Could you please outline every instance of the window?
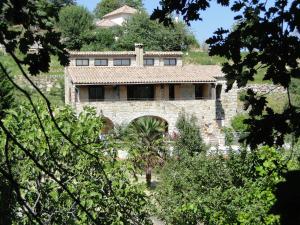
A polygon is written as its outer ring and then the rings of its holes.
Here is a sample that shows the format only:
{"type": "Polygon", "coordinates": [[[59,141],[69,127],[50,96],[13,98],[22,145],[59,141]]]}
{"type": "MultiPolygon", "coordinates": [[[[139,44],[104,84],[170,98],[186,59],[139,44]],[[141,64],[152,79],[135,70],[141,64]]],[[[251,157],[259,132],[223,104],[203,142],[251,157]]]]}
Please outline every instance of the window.
{"type": "Polygon", "coordinates": [[[108,59],[95,59],[94,65],[97,66],[108,66],[108,59]]]}
{"type": "Polygon", "coordinates": [[[76,66],[89,66],[89,59],[76,59],[76,66]]]}
{"type": "Polygon", "coordinates": [[[104,99],[104,87],[102,86],[90,86],[89,89],[89,101],[103,101],[104,99]]]}
{"type": "Polygon", "coordinates": [[[196,84],[195,87],[195,99],[203,99],[204,98],[203,91],[203,85],[199,84],[196,84]]]}
{"type": "Polygon", "coordinates": [[[154,66],[154,59],[152,58],[146,58],[148,59],[144,59],[144,66],[154,66]]]}
{"type": "Polygon", "coordinates": [[[167,66],[176,66],[177,64],[177,59],[175,58],[168,58],[164,59],[164,65],[167,66]]]}
{"type": "Polygon", "coordinates": [[[131,85],[127,87],[127,99],[130,100],[153,100],[154,98],[154,85],[131,85]]]}
{"type": "Polygon", "coordinates": [[[174,100],[175,98],[175,93],[174,84],[170,84],[169,87],[169,100],[174,100]]]}
{"type": "Polygon", "coordinates": [[[129,59],[114,59],[114,66],[130,66],[131,64],[131,60],[129,59]]]}

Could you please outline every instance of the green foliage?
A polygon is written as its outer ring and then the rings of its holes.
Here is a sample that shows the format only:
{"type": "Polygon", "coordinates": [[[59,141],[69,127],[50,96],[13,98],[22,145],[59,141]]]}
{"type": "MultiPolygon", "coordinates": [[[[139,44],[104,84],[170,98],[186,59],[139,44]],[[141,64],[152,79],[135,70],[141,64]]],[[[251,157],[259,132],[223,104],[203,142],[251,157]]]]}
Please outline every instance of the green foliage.
{"type": "Polygon", "coordinates": [[[142,10],[143,9],[143,5],[142,0],[101,0],[97,5],[94,11],[95,14],[97,18],[101,18],[105,15],[125,5],[127,5],[136,9],[142,10]]]}
{"type": "Polygon", "coordinates": [[[299,78],[297,79],[292,79],[290,88],[291,96],[291,100],[293,104],[293,105],[300,106],[300,82],[299,78]]]}
{"type": "Polygon", "coordinates": [[[161,172],[161,183],[157,189],[156,198],[159,205],[158,211],[163,219],[169,224],[198,224],[200,223],[212,225],[233,224],[278,224],[278,217],[268,213],[275,200],[273,191],[276,184],[282,180],[283,173],[287,168],[287,162],[280,151],[267,147],[262,148],[252,152],[244,150],[240,152],[230,152],[226,159],[224,156],[215,154],[209,155],[200,154],[193,157],[186,157],[180,160],[174,159],[168,162],[161,172]]]}
{"type": "Polygon", "coordinates": [[[245,137],[247,137],[248,133],[249,126],[245,123],[245,121],[248,117],[247,114],[239,114],[232,118],[230,127],[223,127],[222,130],[225,136],[225,144],[226,146],[230,146],[234,144],[237,144],[242,145],[242,143],[245,137]]]}
{"type": "Polygon", "coordinates": [[[166,27],[156,21],[150,20],[148,15],[144,12],[135,15],[124,24],[123,28],[120,29],[119,39],[116,45],[116,49],[131,50],[134,48],[134,43],[143,43],[146,50],[150,50],[175,51],[187,50],[189,46],[194,45],[198,45],[194,37],[188,30],[186,26],[182,23],[174,24],[174,27],[166,27]]]}
{"type": "Polygon", "coordinates": [[[206,147],[201,136],[200,128],[197,124],[197,119],[193,116],[189,116],[184,113],[180,114],[176,123],[176,127],[179,133],[178,134],[179,136],[175,138],[174,147],[175,154],[179,155],[183,155],[187,154],[191,156],[206,151],[206,147]]]}
{"type": "MultiPolygon", "coordinates": [[[[1,172],[0,174],[0,224],[5,224],[9,225],[12,224],[12,220],[15,216],[16,199],[13,193],[13,188],[10,182],[5,179],[2,174],[1,172]]],[[[14,100],[13,91],[14,87],[6,76],[1,70],[0,73],[0,120],[4,119],[7,114],[7,111],[14,106],[14,100]]],[[[0,166],[2,166],[1,163],[2,159],[0,154],[0,166]]],[[[0,129],[0,131],[0,138],[2,134],[0,129]]]]}
{"type": "Polygon", "coordinates": [[[235,132],[247,132],[247,130],[249,126],[246,123],[245,125],[245,120],[249,117],[245,114],[239,114],[235,116],[231,121],[231,125],[235,132]]]}
{"type": "MultiPolygon", "coordinates": [[[[9,71],[12,76],[21,76],[21,73],[19,69],[17,64],[16,64],[11,56],[7,54],[1,54],[0,52],[0,60],[1,62],[4,66],[9,71]]],[[[50,59],[49,65],[49,69],[47,72],[43,72],[39,74],[41,75],[63,75],[64,73],[64,66],[61,65],[59,60],[58,57],[54,56],[51,56],[50,59]]],[[[21,54],[17,53],[15,53],[18,57],[22,59],[25,56],[21,54]]],[[[27,73],[29,71],[25,68],[24,68],[27,73]]]]}
{"type": "Polygon", "coordinates": [[[64,66],[68,64],[67,51],[63,48],[65,47],[61,42],[60,34],[54,29],[54,24],[56,23],[58,16],[58,12],[56,8],[46,0],[32,1],[21,1],[16,4],[9,0],[3,0],[0,4],[0,12],[1,22],[0,20],[1,31],[0,44],[4,45],[7,54],[14,58],[13,60],[18,62],[20,66],[26,67],[31,75],[38,75],[41,71],[45,73],[49,71],[50,57],[52,55],[56,55],[61,65],[64,66]],[[28,54],[32,45],[37,43],[39,43],[40,49],[36,52],[28,54]],[[38,28],[38,32],[34,28],[38,28]],[[22,56],[17,55],[16,52],[22,56]]]}
{"type": "Polygon", "coordinates": [[[4,73],[0,70],[0,120],[3,119],[6,113],[6,110],[10,109],[12,106],[14,101],[13,90],[13,86],[9,80],[4,73]]]}
{"type": "Polygon", "coordinates": [[[64,78],[63,80],[62,78],[57,80],[57,86],[52,87],[47,97],[48,97],[49,100],[53,105],[58,106],[64,105],[65,99],[65,93],[64,78]]]}
{"type": "Polygon", "coordinates": [[[66,6],[70,5],[74,5],[76,4],[76,0],[50,0],[48,1],[55,5],[56,8],[59,9],[66,6]]]}
{"type": "Polygon", "coordinates": [[[84,44],[83,45],[81,49],[83,51],[98,51],[111,50],[113,47],[115,43],[115,30],[112,28],[108,29],[97,29],[86,32],[82,35],[82,40],[84,44]]]}
{"type": "Polygon", "coordinates": [[[65,40],[64,41],[68,48],[72,50],[78,50],[82,47],[83,43],[82,36],[93,27],[93,17],[87,9],[81,6],[69,6],[62,8],[62,9],[59,13],[59,19],[58,26],[63,35],[63,36],[65,40]]]}
{"type": "Polygon", "coordinates": [[[3,170],[11,171],[12,179],[19,185],[13,190],[17,197],[19,191],[24,201],[35,212],[35,216],[28,216],[22,212],[21,206],[17,205],[15,209],[16,217],[14,221],[19,224],[31,224],[30,220],[36,221],[37,218],[44,224],[124,224],[137,223],[148,224],[147,214],[145,208],[147,200],[140,187],[131,183],[129,179],[130,170],[126,163],[117,161],[113,141],[104,142],[99,140],[99,135],[102,125],[102,118],[97,115],[94,109],[88,108],[78,115],[69,108],[61,108],[55,112],[55,118],[64,133],[71,139],[74,144],[62,136],[60,132],[55,126],[47,110],[42,104],[38,104],[37,108],[44,131],[31,107],[27,105],[11,110],[4,121],[6,128],[10,130],[14,138],[24,147],[26,151],[10,139],[8,147],[7,159],[4,160],[5,135],[1,131],[0,142],[0,157],[3,170]]]}

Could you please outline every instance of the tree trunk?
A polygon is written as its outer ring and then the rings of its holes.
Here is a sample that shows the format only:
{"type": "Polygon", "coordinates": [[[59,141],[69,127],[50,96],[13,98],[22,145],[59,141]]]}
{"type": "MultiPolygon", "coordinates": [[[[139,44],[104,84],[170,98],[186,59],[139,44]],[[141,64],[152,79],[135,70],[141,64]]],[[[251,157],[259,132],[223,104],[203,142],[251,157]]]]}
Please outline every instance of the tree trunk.
{"type": "Polygon", "coordinates": [[[148,165],[147,164],[146,173],[146,182],[148,187],[151,187],[152,171],[152,167],[148,165]]]}

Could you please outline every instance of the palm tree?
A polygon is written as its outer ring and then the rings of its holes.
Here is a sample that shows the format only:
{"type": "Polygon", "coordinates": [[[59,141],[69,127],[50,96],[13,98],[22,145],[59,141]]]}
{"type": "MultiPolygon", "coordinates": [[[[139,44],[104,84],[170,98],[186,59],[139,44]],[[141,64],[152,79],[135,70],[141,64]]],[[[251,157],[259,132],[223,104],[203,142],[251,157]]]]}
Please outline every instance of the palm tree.
{"type": "Polygon", "coordinates": [[[146,177],[146,182],[149,187],[151,184],[152,169],[160,162],[163,160],[163,155],[165,151],[164,144],[164,135],[166,130],[166,126],[165,122],[155,118],[151,117],[143,117],[133,121],[128,127],[127,132],[127,140],[129,144],[129,152],[135,166],[145,169],[146,177]]]}

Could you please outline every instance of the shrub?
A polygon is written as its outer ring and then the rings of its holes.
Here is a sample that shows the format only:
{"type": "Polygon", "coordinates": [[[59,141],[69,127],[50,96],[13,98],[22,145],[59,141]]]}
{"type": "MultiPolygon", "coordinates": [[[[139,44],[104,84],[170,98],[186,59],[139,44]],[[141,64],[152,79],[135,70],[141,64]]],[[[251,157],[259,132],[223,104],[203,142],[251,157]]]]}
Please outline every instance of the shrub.
{"type": "Polygon", "coordinates": [[[182,112],[181,116],[180,114],[176,123],[176,127],[179,133],[179,135],[175,140],[174,149],[176,154],[178,155],[187,154],[191,156],[198,153],[204,152],[206,151],[206,147],[203,141],[201,134],[200,128],[197,124],[197,119],[193,116],[189,116],[182,112]]]}
{"type": "Polygon", "coordinates": [[[231,151],[226,158],[221,155],[208,155],[200,154],[193,157],[186,157],[179,160],[172,160],[168,162],[161,172],[161,182],[156,192],[156,196],[159,207],[158,209],[160,217],[164,219],[168,224],[198,224],[201,222],[206,225],[239,224],[278,224],[278,217],[268,213],[275,201],[275,197],[272,192],[275,185],[282,179],[282,175],[286,168],[286,162],[281,152],[269,147],[263,147],[256,151],[250,152],[243,150],[237,153],[231,151]]]}

